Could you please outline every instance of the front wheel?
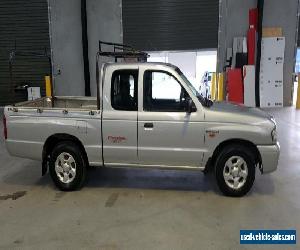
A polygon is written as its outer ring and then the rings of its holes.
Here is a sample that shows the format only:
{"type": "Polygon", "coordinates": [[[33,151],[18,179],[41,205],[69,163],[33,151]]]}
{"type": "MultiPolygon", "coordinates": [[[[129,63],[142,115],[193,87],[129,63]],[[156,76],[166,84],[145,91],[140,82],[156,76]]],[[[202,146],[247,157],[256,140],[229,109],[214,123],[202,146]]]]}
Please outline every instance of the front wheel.
{"type": "Polygon", "coordinates": [[[83,154],[81,150],[75,143],[71,142],[62,142],[55,146],[52,152],[49,163],[49,170],[53,181],[58,188],[63,191],[71,191],[76,190],[82,187],[86,178],[86,165],[83,154]]]}
{"type": "Polygon", "coordinates": [[[216,161],[215,168],[215,172],[217,183],[220,189],[225,195],[230,196],[239,197],[244,195],[249,192],[249,191],[253,185],[255,178],[255,159],[254,155],[250,149],[242,145],[234,144],[226,147],[221,151],[216,161]]]}

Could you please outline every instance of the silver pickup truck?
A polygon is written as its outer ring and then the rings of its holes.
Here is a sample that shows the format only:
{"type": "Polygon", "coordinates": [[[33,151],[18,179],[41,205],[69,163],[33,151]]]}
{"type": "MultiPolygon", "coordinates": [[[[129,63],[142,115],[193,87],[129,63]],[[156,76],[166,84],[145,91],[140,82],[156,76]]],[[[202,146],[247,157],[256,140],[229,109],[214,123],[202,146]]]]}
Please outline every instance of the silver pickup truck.
{"type": "Polygon", "coordinates": [[[207,171],[214,168],[217,183],[223,194],[231,196],[242,196],[250,190],[254,182],[256,167],[264,174],[277,170],[279,154],[279,143],[277,142],[276,123],[270,115],[256,108],[250,108],[225,102],[212,102],[202,97],[178,68],[170,64],[160,63],[139,62],[137,63],[107,63],[102,66],[101,71],[102,78],[98,85],[97,98],[83,97],[64,97],[42,98],[5,107],[4,118],[4,131],[7,150],[12,155],[41,161],[43,175],[49,168],[50,175],[58,188],[65,191],[79,189],[85,183],[87,166],[153,168],[207,171]]]}

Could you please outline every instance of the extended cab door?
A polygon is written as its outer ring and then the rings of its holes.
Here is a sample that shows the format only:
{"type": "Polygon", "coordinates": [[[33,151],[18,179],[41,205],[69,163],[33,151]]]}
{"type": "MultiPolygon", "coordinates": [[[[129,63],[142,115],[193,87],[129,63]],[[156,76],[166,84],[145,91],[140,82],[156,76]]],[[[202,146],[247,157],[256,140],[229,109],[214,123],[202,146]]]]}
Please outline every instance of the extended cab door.
{"type": "Polygon", "coordinates": [[[103,116],[102,120],[103,142],[103,156],[105,165],[128,165],[137,163],[137,127],[138,77],[138,67],[128,66],[109,65],[106,70],[105,75],[103,93],[103,116]]]}
{"type": "Polygon", "coordinates": [[[197,97],[191,98],[191,90],[183,85],[175,71],[174,74],[170,71],[153,68],[146,68],[140,71],[140,79],[143,83],[139,96],[143,96],[143,100],[139,100],[138,127],[138,150],[139,160],[141,165],[151,165],[175,167],[201,167],[204,150],[204,117],[202,109],[198,104],[197,110],[191,113],[186,113],[186,100],[190,98],[195,101],[197,97]]]}

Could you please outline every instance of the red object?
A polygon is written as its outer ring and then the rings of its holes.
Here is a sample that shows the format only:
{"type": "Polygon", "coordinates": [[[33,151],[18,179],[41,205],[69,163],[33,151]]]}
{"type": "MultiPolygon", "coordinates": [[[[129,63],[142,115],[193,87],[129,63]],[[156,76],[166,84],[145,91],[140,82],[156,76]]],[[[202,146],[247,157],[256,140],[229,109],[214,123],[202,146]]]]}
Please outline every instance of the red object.
{"type": "Polygon", "coordinates": [[[4,115],[3,119],[4,131],[4,137],[6,141],[7,138],[7,129],[6,118],[4,115]]]}
{"type": "Polygon", "coordinates": [[[249,12],[249,25],[250,29],[251,27],[255,29],[256,31],[258,27],[258,9],[256,8],[252,9],[250,9],[249,12]]]}
{"type": "Polygon", "coordinates": [[[240,69],[228,69],[227,74],[227,85],[228,97],[228,101],[238,103],[244,103],[244,94],[242,76],[242,70],[240,69]]]}
{"type": "Polygon", "coordinates": [[[247,41],[248,59],[248,65],[255,65],[255,61],[256,47],[256,30],[254,28],[250,28],[248,31],[247,36],[247,41]]]}

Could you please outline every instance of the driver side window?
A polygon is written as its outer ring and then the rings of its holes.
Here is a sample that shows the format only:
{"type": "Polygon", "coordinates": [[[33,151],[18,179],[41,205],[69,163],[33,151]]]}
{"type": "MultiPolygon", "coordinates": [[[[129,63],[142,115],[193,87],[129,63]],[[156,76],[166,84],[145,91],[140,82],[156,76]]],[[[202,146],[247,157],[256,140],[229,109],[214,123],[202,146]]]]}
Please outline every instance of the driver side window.
{"type": "Polygon", "coordinates": [[[145,71],[144,76],[144,99],[143,97],[144,109],[145,111],[168,112],[185,112],[186,106],[186,101],[188,94],[176,79],[170,74],[166,72],[160,71],[145,71]]]}

